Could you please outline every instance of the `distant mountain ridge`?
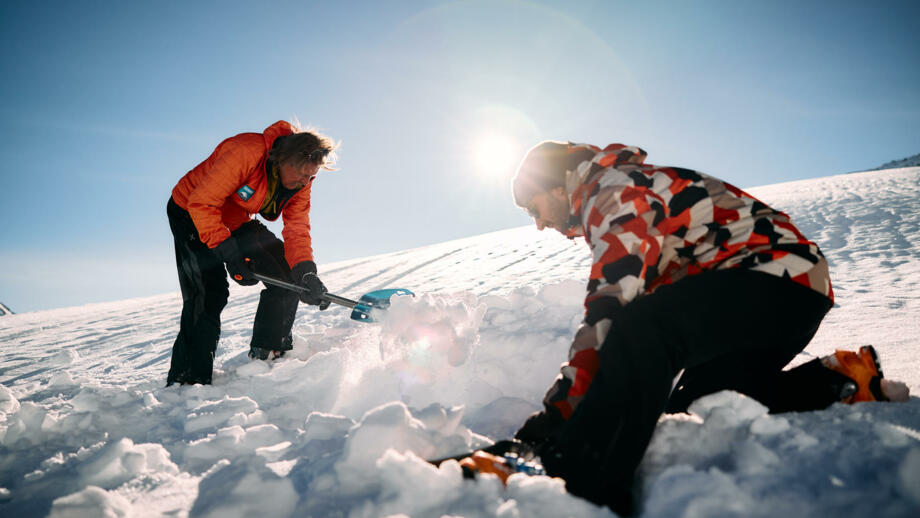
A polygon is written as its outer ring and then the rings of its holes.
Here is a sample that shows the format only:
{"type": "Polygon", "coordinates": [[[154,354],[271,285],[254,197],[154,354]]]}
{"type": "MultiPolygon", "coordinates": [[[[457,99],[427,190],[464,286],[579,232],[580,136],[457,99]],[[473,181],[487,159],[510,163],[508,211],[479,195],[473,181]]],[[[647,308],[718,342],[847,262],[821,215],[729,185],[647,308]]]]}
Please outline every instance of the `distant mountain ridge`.
{"type": "Polygon", "coordinates": [[[875,170],[880,170],[920,166],[920,154],[915,154],[915,155],[905,158],[888,162],[874,169],[875,170]]]}

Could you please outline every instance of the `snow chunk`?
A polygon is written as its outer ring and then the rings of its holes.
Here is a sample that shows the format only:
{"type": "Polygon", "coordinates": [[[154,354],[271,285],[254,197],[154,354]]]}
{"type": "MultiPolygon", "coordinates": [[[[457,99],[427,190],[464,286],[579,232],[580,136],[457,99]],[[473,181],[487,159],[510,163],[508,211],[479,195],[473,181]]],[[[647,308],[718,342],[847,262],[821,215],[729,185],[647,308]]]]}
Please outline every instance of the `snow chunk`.
{"type": "Polygon", "coordinates": [[[505,494],[500,496],[508,499],[495,514],[499,517],[517,517],[524,518],[536,516],[557,517],[563,516],[576,518],[608,518],[615,515],[607,508],[597,506],[585,500],[568,494],[565,489],[565,482],[559,478],[552,478],[545,476],[528,476],[521,474],[516,474],[509,477],[505,494]]]}
{"type": "Polygon", "coordinates": [[[0,385],[0,418],[4,417],[4,414],[11,414],[19,411],[20,407],[19,402],[10,389],[4,385],[0,385]]]}
{"type": "Polygon", "coordinates": [[[290,479],[280,477],[259,458],[255,457],[222,465],[207,473],[199,484],[198,496],[189,514],[190,518],[245,518],[253,516],[272,516],[283,517],[292,515],[298,500],[298,496],[290,479]]]}
{"type": "Polygon", "coordinates": [[[689,412],[702,418],[709,428],[728,428],[736,426],[742,423],[749,423],[760,417],[768,415],[768,408],[755,400],[737,392],[726,390],[702,397],[691,404],[689,408],[689,412]]]}
{"type": "Polygon", "coordinates": [[[67,387],[74,386],[75,384],[71,375],[67,372],[58,372],[51,376],[48,383],[49,387],[67,387]]]}
{"type": "Polygon", "coordinates": [[[443,297],[428,295],[417,297],[393,297],[391,307],[386,312],[378,312],[382,324],[381,337],[381,352],[384,357],[398,355],[411,364],[422,366],[436,365],[444,358],[451,367],[464,364],[479,341],[479,329],[487,307],[470,293],[460,298],[453,300],[443,297]]]}
{"type": "Polygon", "coordinates": [[[7,428],[1,439],[4,445],[10,446],[20,441],[30,444],[37,444],[44,440],[45,432],[56,429],[58,425],[57,420],[48,413],[46,407],[30,402],[25,402],[20,405],[17,412],[7,419],[7,428]]]}
{"type": "Polygon", "coordinates": [[[754,435],[767,436],[780,434],[789,430],[791,426],[788,420],[782,417],[767,415],[763,415],[754,419],[750,426],[750,430],[754,435]]]}
{"type": "Polygon", "coordinates": [[[902,447],[907,446],[913,441],[911,437],[898,427],[886,422],[879,422],[874,424],[872,428],[878,437],[881,444],[888,447],[902,447]]]}
{"type": "Polygon", "coordinates": [[[763,473],[771,470],[780,463],[780,459],[775,453],[759,443],[753,440],[746,440],[732,444],[731,450],[733,454],[734,466],[739,472],[746,474],[763,473]]]}
{"type": "Polygon", "coordinates": [[[920,506],[920,448],[914,447],[908,453],[897,469],[899,491],[915,503],[920,506]]]}
{"type": "Polygon", "coordinates": [[[458,406],[447,409],[438,404],[433,404],[421,410],[413,412],[413,416],[421,421],[428,430],[435,431],[443,435],[449,435],[455,433],[464,413],[464,406],[458,406]]]}
{"type": "Polygon", "coordinates": [[[77,470],[85,484],[107,488],[114,488],[144,472],[164,472],[176,475],[179,471],[177,467],[170,459],[170,455],[161,444],[143,444],[135,445],[130,439],[124,438],[107,445],[93,454],[78,466],[77,470]]]}
{"type": "Polygon", "coordinates": [[[400,452],[411,451],[424,458],[431,458],[436,450],[433,443],[422,422],[413,417],[404,403],[393,402],[374,409],[365,414],[359,423],[352,428],[346,441],[343,458],[335,467],[340,481],[344,487],[357,488],[373,482],[377,479],[375,472],[376,461],[390,448],[400,452]]]}
{"type": "Polygon", "coordinates": [[[127,499],[117,494],[108,492],[98,487],[90,486],[78,492],[67,496],[58,498],[53,501],[51,512],[47,518],[118,518],[130,516],[131,506],[127,499]]]}
{"type": "Polygon", "coordinates": [[[233,458],[243,455],[247,452],[276,445],[285,441],[284,437],[279,428],[271,423],[244,428],[240,426],[233,426],[220,429],[217,433],[200,440],[192,442],[185,451],[186,460],[193,460],[216,461],[222,458],[233,458]]]}
{"type": "Polygon", "coordinates": [[[649,489],[645,504],[644,513],[650,516],[681,516],[685,517],[726,516],[748,516],[756,506],[755,501],[740,488],[731,478],[716,468],[712,468],[704,472],[696,471],[691,466],[682,465],[669,468],[656,479],[649,489]]]}
{"type": "Polygon", "coordinates": [[[304,444],[314,440],[327,440],[344,437],[348,430],[354,425],[354,421],[346,417],[316,412],[311,412],[306,419],[304,427],[304,433],[301,439],[304,444]]]}
{"type": "Polygon", "coordinates": [[[52,365],[65,366],[72,365],[79,357],[79,355],[75,349],[67,348],[69,349],[62,349],[48,360],[52,365]]]}
{"type": "Polygon", "coordinates": [[[235,398],[227,396],[219,401],[209,401],[194,408],[193,412],[188,415],[185,427],[185,432],[194,432],[212,428],[225,423],[238,414],[248,415],[257,411],[259,407],[254,400],[245,396],[235,398]]]}
{"type": "Polygon", "coordinates": [[[440,515],[431,511],[442,509],[443,503],[452,501],[460,494],[463,481],[460,465],[455,462],[446,462],[436,467],[411,453],[402,454],[392,450],[387,450],[377,463],[377,467],[388,476],[381,478],[383,499],[388,500],[386,510],[393,509],[414,516],[440,515]]]}

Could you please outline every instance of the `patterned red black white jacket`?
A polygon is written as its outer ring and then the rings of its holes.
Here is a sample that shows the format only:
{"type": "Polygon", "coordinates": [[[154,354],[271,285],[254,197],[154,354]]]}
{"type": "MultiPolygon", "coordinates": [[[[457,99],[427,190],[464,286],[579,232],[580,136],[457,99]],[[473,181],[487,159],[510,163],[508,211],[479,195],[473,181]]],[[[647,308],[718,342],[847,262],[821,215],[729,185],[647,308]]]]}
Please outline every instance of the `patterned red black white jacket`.
{"type": "Polygon", "coordinates": [[[660,167],[644,163],[647,153],[638,147],[613,144],[603,149],[584,144],[570,144],[570,148],[584,147],[597,152],[590,161],[583,161],[567,176],[566,189],[570,198],[570,237],[584,236],[592,251],[593,259],[585,303],[585,317],[571,345],[568,361],[544,399],[544,405],[556,407],[567,420],[584,395],[598,367],[598,351],[610,328],[610,316],[634,299],[654,292],[658,287],[704,271],[737,268],[759,271],[785,278],[813,289],[833,300],[827,262],[815,243],[808,240],[791,222],[789,216],[770,207],[730,184],[692,170],[674,167],[660,167]]]}

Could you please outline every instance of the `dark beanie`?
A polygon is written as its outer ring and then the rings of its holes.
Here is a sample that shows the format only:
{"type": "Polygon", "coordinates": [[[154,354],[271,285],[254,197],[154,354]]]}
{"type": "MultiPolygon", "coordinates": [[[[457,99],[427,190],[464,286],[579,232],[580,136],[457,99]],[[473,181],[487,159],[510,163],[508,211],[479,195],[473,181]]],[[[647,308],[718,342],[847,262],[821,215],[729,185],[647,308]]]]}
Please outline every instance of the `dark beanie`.
{"type": "Polygon", "coordinates": [[[544,141],[531,148],[525,155],[512,181],[512,193],[516,205],[525,208],[529,205],[533,196],[541,192],[549,191],[556,187],[564,187],[566,180],[566,172],[575,169],[580,162],[590,158],[595,153],[582,147],[575,147],[566,142],[550,141],[544,141]]]}

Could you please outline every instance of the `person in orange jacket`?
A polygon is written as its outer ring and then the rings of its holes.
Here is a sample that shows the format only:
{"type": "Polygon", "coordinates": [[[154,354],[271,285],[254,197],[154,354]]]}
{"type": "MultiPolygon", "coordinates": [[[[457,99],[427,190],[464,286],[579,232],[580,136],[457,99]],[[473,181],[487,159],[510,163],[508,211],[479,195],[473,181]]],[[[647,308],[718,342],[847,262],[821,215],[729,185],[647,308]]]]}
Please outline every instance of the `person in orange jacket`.
{"type": "Polygon", "coordinates": [[[255,359],[276,358],[292,348],[291,330],[299,300],[324,310],[330,303],[321,297],[327,290],[318,277],[311,244],[309,215],[311,186],[319,169],[333,170],[336,144],[329,138],[313,131],[302,131],[288,122],[278,121],[259,133],[242,133],[222,141],[209,157],[181,178],[174,189],[167,205],[167,213],[175,244],[177,266],[183,302],[179,333],[174,343],[167,384],[210,384],[216,348],[220,333],[220,316],[229,296],[225,270],[239,284],[249,286],[257,283],[252,271],[294,282],[305,288],[301,294],[269,285],[262,291],[255,317],[249,356],[255,359]],[[260,222],[252,217],[255,213],[272,222],[281,216],[284,223],[281,241],[260,222]]]}

